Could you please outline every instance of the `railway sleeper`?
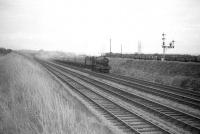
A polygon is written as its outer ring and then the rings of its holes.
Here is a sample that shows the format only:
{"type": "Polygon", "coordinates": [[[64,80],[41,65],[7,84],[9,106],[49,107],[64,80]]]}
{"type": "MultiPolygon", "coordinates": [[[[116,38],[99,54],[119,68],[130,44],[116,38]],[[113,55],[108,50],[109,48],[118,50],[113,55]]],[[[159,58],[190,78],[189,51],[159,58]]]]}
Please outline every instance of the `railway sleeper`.
{"type": "Polygon", "coordinates": [[[130,123],[135,122],[142,122],[140,120],[136,119],[123,119],[124,121],[130,124],[130,123]]]}
{"type": "Polygon", "coordinates": [[[173,111],[159,111],[166,114],[172,114],[177,113],[173,111]]]}
{"type": "Polygon", "coordinates": [[[173,117],[174,116],[181,116],[183,114],[175,113],[171,113],[173,114],[168,114],[168,115],[173,117]]]}
{"type": "Polygon", "coordinates": [[[123,132],[125,132],[127,134],[134,134],[134,132],[130,129],[124,129],[123,132]]]}
{"type": "Polygon", "coordinates": [[[117,108],[115,108],[103,107],[110,111],[114,112],[114,113],[118,112],[116,113],[123,113],[117,108]]]}
{"type": "Polygon", "coordinates": [[[195,127],[199,126],[199,124],[197,123],[192,122],[194,121],[186,121],[188,120],[184,121],[186,124],[189,124],[195,127]]]}
{"type": "Polygon", "coordinates": [[[148,124],[142,121],[137,121],[139,122],[135,122],[129,123],[130,125],[135,126],[145,125],[148,124]]]}
{"type": "Polygon", "coordinates": [[[187,120],[189,119],[185,119],[187,118],[183,115],[175,115],[177,116],[172,116],[175,118],[182,121],[187,120]]]}
{"type": "Polygon", "coordinates": [[[142,132],[142,134],[160,134],[162,133],[158,130],[159,131],[147,132],[142,132]]]}
{"type": "MultiPolygon", "coordinates": [[[[101,97],[97,96],[96,94],[92,93],[94,97],[95,96],[97,99],[98,100],[101,102],[103,103],[101,104],[109,104],[109,102],[105,100],[101,97]]],[[[87,93],[87,90],[86,91],[87,93]]]]}
{"type": "Polygon", "coordinates": [[[128,126],[125,126],[121,124],[122,125],[118,125],[117,127],[123,130],[126,129],[130,129],[126,127],[128,126]]]}
{"type": "Polygon", "coordinates": [[[192,119],[182,118],[179,119],[182,121],[195,122],[198,124],[200,124],[200,122],[192,119]]]}
{"type": "Polygon", "coordinates": [[[97,102],[102,104],[100,105],[104,105],[108,103],[104,101],[100,98],[96,96],[92,96],[91,98],[92,98],[97,102]]]}
{"type": "Polygon", "coordinates": [[[102,101],[102,99],[100,98],[95,98],[96,101],[102,101]]]}
{"type": "Polygon", "coordinates": [[[98,102],[102,104],[101,105],[109,107],[110,106],[111,107],[112,106],[116,106],[113,104],[109,104],[111,103],[104,100],[100,100],[99,98],[98,102]]]}
{"type": "Polygon", "coordinates": [[[132,115],[119,115],[117,116],[123,119],[136,119],[138,118],[132,117],[132,115]]]}
{"type": "Polygon", "coordinates": [[[122,111],[118,110],[120,109],[112,108],[105,108],[108,110],[113,112],[114,113],[120,113],[118,114],[122,113],[123,115],[122,111]]]}
{"type": "Polygon", "coordinates": [[[159,111],[162,111],[163,109],[159,107],[160,108],[156,107],[152,107],[152,109],[159,111]]]}
{"type": "Polygon", "coordinates": [[[103,106],[109,109],[117,109],[119,108],[114,105],[105,105],[103,106]]]}
{"type": "Polygon", "coordinates": [[[159,129],[152,127],[144,128],[146,127],[140,126],[142,127],[137,127],[137,130],[140,132],[146,132],[159,131],[159,129]]]}
{"type": "Polygon", "coordinates": [[[124,112],[117,109],[108,109],[109,111],[116,115],[125,115],[122,113],[124,112]]]}
{"type": "Polygon", "coordinates": [[[120,118],[119,116],[120,119],[128,123],[137,122],[139,122],[139,120],[135,118],[120,118]]]}
{"type": "MultiPolygon", "coordinates": [[[[114,122],[115,122],[116,119],[112,117],[106,116],[107,120],[114,122]]],[[[118,121],[117,120],[117,122],[118,122],[118,121]]]]}
{"type": "MultiPolygon", "coordinates": [[[[117,117],[121,117],[121,119],[123,115],[124,117],[124,114],[120,112],[113,112],[113,111],[111,112],[117,116],[117,117]]],[[[135,117],[132,115],[128,116],[131,117],[133,117],[137,119],[137,117],[135,117]]]]}
{"type": "Polygon", "coordinates": [[[168,113],[173,113],[176,112],[171,110],[171,109],[161,108],[163,109],[159,111],[162,112],[167,113],[170,112],[168,113]]]}

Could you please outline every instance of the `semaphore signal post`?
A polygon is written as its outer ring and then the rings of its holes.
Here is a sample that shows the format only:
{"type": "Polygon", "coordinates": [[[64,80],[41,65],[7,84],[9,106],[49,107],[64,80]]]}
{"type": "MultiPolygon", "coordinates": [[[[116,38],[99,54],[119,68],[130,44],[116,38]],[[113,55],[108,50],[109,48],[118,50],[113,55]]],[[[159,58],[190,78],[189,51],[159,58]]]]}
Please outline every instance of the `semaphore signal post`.
{"type": "Polygon", "coordinates": [[[110,58],[111,56],[111,52],[112,54],[111,49],[111,37],[110,40],[110,58]]]}
{"type": "Polygon", "coordinates": [[[165,59],[165,57],[166,49],[173,48],[174,48],[174,42],[176,41],[172,40],[167,46],[165,40],[167,39],[165,38],[166,34],[164,32],[162,35],[162,42],[163,40],[162,44],[163,52],[163,56],[161,60],[164,61],[165,59]]]}

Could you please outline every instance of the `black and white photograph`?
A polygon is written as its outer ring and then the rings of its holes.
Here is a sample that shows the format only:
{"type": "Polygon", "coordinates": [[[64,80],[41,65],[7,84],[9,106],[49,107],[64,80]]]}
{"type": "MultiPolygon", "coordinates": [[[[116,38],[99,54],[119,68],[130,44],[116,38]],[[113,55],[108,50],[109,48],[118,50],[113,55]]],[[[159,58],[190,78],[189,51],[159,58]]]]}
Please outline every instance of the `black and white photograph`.
{"type": "Polygon", "coordinates": [[[0,0],[0,134],[200,134],[200,0],[0,0]]]}

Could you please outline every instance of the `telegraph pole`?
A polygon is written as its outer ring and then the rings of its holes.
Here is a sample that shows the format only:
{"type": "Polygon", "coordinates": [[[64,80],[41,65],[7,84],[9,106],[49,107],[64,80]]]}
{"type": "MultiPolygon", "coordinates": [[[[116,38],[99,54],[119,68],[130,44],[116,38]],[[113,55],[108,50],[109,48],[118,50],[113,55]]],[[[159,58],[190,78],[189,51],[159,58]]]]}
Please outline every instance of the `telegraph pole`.
{"type": "Polygon", "coordinates": [[[122,56],[122,43],[121,45],[121,58],[122,56]]]}
{"type": "Polygon", "coordinates": [[[110,39],[110,58],[111,56],[111,37],[110,39]]]}
{"type": "Polygon", "coordinates": [[[141,41],[139,39],[138,44],[138,54],[141,54],[141,41]]]}

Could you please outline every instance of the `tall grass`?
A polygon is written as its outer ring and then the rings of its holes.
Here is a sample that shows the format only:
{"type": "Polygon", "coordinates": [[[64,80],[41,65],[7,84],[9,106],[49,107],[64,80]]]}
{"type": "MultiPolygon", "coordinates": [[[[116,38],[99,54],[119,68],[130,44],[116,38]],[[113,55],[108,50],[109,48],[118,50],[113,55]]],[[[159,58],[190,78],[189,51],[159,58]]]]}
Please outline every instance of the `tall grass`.
{"type": "Polygon", "coordinates": [[[200,64],[198,63],[193,63],[173,62],[167,61],[165,62],[149,60],[135,60],[116,58],[110,58],[110,64],[112,68],[111,72],[124,75],[130,76],[141,79],[145,80],[164,84],[168,85],[177,86],[184,88],[189,88],[195,90],[200,91],[200,64]]]}
{"type": "Polygon", "coordinates": [[[64,91],[63,87],[52,79],[51,76],[34,61],[28,58],[22,56],[15,53],[12,53],[7,55],[0,58],[0,134],[108,134],[112,133],[107,127],[103,125],[100,121],[74,98],[71,95],[64,91]]]}

